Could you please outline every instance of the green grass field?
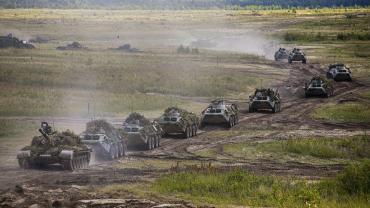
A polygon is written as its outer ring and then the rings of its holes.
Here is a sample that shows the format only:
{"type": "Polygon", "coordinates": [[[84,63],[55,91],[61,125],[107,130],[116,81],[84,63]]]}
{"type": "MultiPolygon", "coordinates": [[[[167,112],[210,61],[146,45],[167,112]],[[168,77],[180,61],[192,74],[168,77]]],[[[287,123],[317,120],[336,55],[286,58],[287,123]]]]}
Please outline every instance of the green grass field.
{"type": "Polygon", "coordinates": [[[245,205],[255,207],[352,207],[367,207],[369,198],[369,187],[370,179],[368,173],[370,165],[368,160],[355,165],[350,165],[344,172],[333,179],[325,179],[316,183],[308,183],[299,179],[289,178],[291,179],[269,176],[257,175],[246,172],[242,170],[226,171],[220,171],[216,169],[206,169],[202,171],[190,171],[179,173],[173,173],[162,177],[155,182],[152,189],[160,193],[183,197],[189,199],[202,203],[206,202],[220,206],[241,205],[245,205]]]}

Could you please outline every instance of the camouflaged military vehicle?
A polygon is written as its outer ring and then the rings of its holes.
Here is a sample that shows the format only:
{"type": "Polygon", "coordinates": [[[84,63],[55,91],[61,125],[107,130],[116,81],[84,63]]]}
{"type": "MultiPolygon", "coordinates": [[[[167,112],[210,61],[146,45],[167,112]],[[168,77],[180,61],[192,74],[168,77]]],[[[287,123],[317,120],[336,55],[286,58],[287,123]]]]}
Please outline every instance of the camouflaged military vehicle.
{"type": "Polygon", "coordinates": [[[297,62],[303,62],[301,63],[306,64],[306,58],[305,54],[300,50],[302,49],[294,48],[290,53],[288,57],[288,63],[297,62]]]}
{"type": "Polygon", "coordinates": [[[204,110],[203,111],[201,117],[201,126],[204,126],[208,124],[226,124],[226,126],[230,128],[238,123],[239,115],[239,111],[238,106],[234,103],[232,103],[222,99],[218,99],[211,102],[211,104],[204,110]]]}
{"type": "Polygon", "coordinates": [[[310,97],[314,96],[321,97],[326,97],[333,96],[334,94],[334,90],[333,86],[331,82],[319,76],[314,76],[309,83],[306,83],[305,88],[305,97],[310,97]]]}
{"type": "Polygon", "coordinates": [[[93,150],[93,152],[97,158],[106,159],[112,160],[126,155],[127,151],[127,146],[125,137],[121,133],[105,120],[96,120],[86,123],[86,130],[80,136],[83,143],[93,150]]]}
{"type": "Polygon", "coordinates": [[[42,122],[40,130],[41,136],[35,136],[32,140],[31,145],[25,147],[18,152],[17,157],[20,167],[26,169],[31,168],[35,168],[46,165],[53,164],[61,164],[64,170],[72,170],[86,167],[89,165],[90,157],[90,151],[86,145],[82,144],[80,138],[69,130],[60,133],[58,132],[54,132],[47,122],[42,122]]]}
{"type": "Polygon", "coordinates": [[[333,64],[329,66],[326,76],[328,79],[332,79],[336,81],[352,81],[352,73],[350,69],[348,68],[343,64],[333,64]]]}
{"type": "Polygon", "coordinates": [[[55,49],[60,50],[86,50],[89,48],[85,47],[78,42],[72,42],[72,43],[65,46],[59,46],[55,49]]]}
{"type": "Polygon", "coordinates": [[[276,62],[277,61],[287,59],[288,59],[289,54],[288,50],[287,50],[284,48],[279,48],[279,50],[275,52],[274,58],[276,62]]]}
{"type": "Polygon", "coordinates": [[[6,36],[0,36],[0,48],[14,48],[27,49],[31,49],[35,48],[34,45],[31,44],[26,41],[21,40],[15,37],[14,38],[12,34],[10,34],[6,36]]]}
{"type": "Polygon", "coordinates": [[[156,148],[160,146],[160,140],[163,134],[163,131],[160,125],[155,121],[151,121],[147,119],[142,115],[137,113],[131,113],[125,121],[123,125],[123,130],[127,137],[127,144],[129,147],[140,146],[144,146],[146,150],[150,150],[156,148]]]}
{"type": "Polygon", "coordinates": [[[250,96],[249,107],[249,112],[255,112],[259,110],[270,110],[274,113],[279,112],[281,109],[281,101],[280,96],[277,90],[269,89],[256,89],[254,95],[250,96]]]}
{"type": "Polygon", "coordinates": [[[186,111],[186,110],[175,107],[171,107],[166,109],[163,115],[158,119],[157,120],[166,135],[173,134],[182,134],[185,138],[189,138],[197,135],[198,128],[199,124],[199,119],[194,113],[186,111]]]}

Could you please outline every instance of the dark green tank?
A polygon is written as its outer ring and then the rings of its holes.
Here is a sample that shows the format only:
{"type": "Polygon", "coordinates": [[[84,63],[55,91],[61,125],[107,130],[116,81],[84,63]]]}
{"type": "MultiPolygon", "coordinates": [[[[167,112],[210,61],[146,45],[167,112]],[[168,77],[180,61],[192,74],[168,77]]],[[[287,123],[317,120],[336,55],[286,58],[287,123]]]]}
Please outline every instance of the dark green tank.
{"type": "Polygon", "coordinates": [[[42,122],[41,127],[39,131],[41,135],[39,136],[35,136],[32,140],[31,145],[23,148],[18,152],[17,157],[20,167],[26,169],[31,168],[35,168],[46,165],[53,164],[61,164],[64,170],[72,170],[87,167],[89,163],[90,159],[90,151],[87,146],[82,143],[80,137],[69,130],[62,132],[54,132],[47,122],[42,122]]]}

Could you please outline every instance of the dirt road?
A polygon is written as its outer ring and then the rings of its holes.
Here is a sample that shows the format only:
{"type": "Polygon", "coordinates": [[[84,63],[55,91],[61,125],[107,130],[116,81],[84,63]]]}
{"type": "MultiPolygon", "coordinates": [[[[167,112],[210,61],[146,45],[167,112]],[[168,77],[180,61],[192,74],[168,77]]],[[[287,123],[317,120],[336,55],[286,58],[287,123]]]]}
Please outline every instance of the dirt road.
{"type": "MultiPolygon", "coordinates": [[[[217,153],[220,157],[214,158],[198,156],[195,152],[201,150],[205,150],[229,143],[238,143],[248,141],[257,141],[283,139],[293,135],[317,135],[334,136],[359,134],[366,129],[370,129],[370,124],[339,123],[313,120],[310,116],[311,112],[321,104],[345,102],[349,100],[360,99],[357,94],[369,86],[365,83],[361,83],[355,80],[348,83],[335,83],[335,96],[328,98],[314,98],[308,99],[304,98],[303,85],[313,76],[318,74],[324,75],[325,69],[318,64],[288,64],[279,62],[274,65],[278,68],[289,71],[289,77],[275,86],[280,92],[283,102],[282,111],[275,114],[266,112],[260,113],[247,113],[246,103],[240,102],[242,111],[239,124],[233,127],[233,131],[260,130],[270,130],[265,133],[254,135],[243,134],[229,137],[216,137],[211,134],[214,130],[223,130],[218,127],[206,127],[198,137],[185,140],[177,138],[163,138],[161,147],[151,151],[131,151],[128,157],[121,160],[136,159],[144,160],[149,159],[157,159],[171,162],[182,161],[194,161],[211,162],[225,168],[236,166],[256,172],[308,177],[313,179],[333,175],[343,168],[342,165],[314,165],[295,162],[281,163],[276,161],[263,159],[251,161],[229,155],[220,149],[217,153]]],[[[0,205],[12,207],[26,207],[33,204],[38,204],[42,206],[51,205],[61,203],[65,206],[87,205],[92,208],[97,201],[78,201],[88,199],[103,198],[108,199],[113,196],[101,195],[97,196],[87,191],[81,191],[82,187],[95,187],[118,183],[125,184],[148,181],[169,170],[152,168],[143,169],[139,168],[115,168],[116,161],[92,165],[88,168],[72,172],[62,171],[56,165],[43,170],[21,170],[16,165],[0,167],[0,192],[0,205]]],[[[124,203],[133,207],[153,207],[162,203],[169,203],[161,200],[148,201],[136,199],[128,192],[127,197],[132,199],[124,203]]],[[[170,203],[185,207],[192,207],[184,202],[174,201],[170,203]]],[[[85,121],[76,119],[74,123],[82,123],[85,121]]],[[[109,201],[107,203],[114,204],[118,201],[109,201]]],[[[115,207],[110,205],[106,207],[115,207]]]]}

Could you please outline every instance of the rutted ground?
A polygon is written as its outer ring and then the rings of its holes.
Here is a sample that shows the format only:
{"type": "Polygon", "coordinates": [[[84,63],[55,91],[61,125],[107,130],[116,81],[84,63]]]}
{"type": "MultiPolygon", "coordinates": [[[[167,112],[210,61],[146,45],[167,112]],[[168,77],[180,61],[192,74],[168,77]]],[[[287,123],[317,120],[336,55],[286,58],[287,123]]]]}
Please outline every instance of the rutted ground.
{"type": "MultiPolygon", "coordinates": [[[[239,124],[230,131],[217,127],[207,127],[196,137],[185,140],[178,138],[163,138],[161,147],[151,151],[131,151],[128,157],[119,161],[110,162],[92,165],[87,169],[79,170],[74,172],[60,171],[59,167],[50,167],[46,170],[36,170],[24,171],[15,166],[9,167],[1,167],[2,176],[0,176],[1,190],[3,190],[1,203],[13,206],[37,203],[43,205],[55,203],[60,203],[72,205],[86,204],[94,208],[96,201],[78,201],[99,198],[108,198],[112,196],[101,195],[97,196],[94,192],[88,191],[86,187],[97,187],[117,183],[129,184],[150,181],[162,174],[174,169],[180,169],[188,164],[211,163],[216,166],[222,168],[238,167],[258,173],[271,173],[285,176],[289,175],[315,179],[322,177],[332,176],[343,168],[343,164],[319,165],[293,161],[281,162],[274,160],[259,159],[249,160],[231,155],[223,151],[222,146],[226,144],[231,144],[255,141],[261,142],[289,138],[295,136],[325,136],[329,137],[359,135],[363,134],[364,129],[370,129],[369,124],[339,123],[313,120],[310,115],[315,108],[320,104],[331,102],[338,102],[355,97],[362,90],[366,88],[366,84],[355,81],[348,83],[336,83],[336,96],[326,99],[315,98],[309,99],[303,98],[302,84],[309,80],[314,74],[323,74],[326,70],[317,64],[309,65],[290,65],[282,63],[278,63],[279,68],[290,71],[288,79],[275,86],[280,90],[284,104],[282,112],[275,114],[267,113],[246,113],[246,103],[240,103],[243,111],[239,124]],[[215,149],[217,157],[199,154],[200,151],[205,151],[215,149]],[[129,166],[134,163],[150,164],[143,168],[139,165],[129,166]],[[153,160],[161,161],[164,167],[157,166],[153,160]]],[[[108,205],[123,204],[144,207],[151,207],[163,203],[168,203],[168,199],[152,200],[137,200],[135,195],[127,192],[127,197],[135,200],[121,201],[105,201],[108,205]]],[[[177,206],[191,206],[185,202],[172,201],[177,206]]]]}

